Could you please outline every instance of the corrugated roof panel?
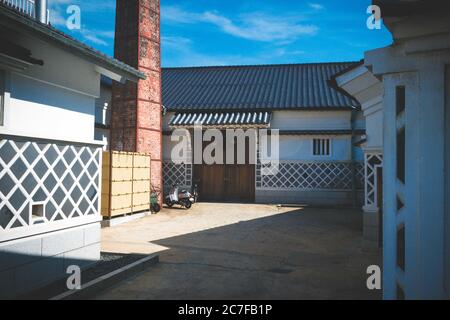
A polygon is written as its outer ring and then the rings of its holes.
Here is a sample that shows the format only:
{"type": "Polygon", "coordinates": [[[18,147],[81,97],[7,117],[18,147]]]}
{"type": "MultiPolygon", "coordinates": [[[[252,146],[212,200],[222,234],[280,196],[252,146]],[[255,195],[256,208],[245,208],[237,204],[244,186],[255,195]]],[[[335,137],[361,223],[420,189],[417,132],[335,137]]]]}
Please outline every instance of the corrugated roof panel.
{"type": "Polygon", "coordinates": [[[191,127],[196,124],[200,124],[204,126],[220,127],[235,126],[258,127],[268,127],[270,120],[270,112],[220,112],[188,113],[182,112],[184,113],[176,113],[169,122],[169,127],[191,127]]]}

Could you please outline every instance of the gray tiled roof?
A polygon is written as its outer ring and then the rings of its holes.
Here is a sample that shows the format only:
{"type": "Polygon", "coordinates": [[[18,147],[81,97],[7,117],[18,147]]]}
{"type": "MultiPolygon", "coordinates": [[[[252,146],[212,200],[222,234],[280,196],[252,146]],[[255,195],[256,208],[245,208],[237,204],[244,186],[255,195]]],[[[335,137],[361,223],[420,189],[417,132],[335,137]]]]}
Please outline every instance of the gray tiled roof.
{"type": "Polygon", "coordinates": [[[186,112],[204,110],[261,110],[319,108],[324,109],[343,109],[359,105],[358,103],[329,86],[328,82],[333,75],[351,66],[354,62],[337,63],[245,66],[211,67],[171,68],[163,68],[163,104],[170,111],[186,112]]]}

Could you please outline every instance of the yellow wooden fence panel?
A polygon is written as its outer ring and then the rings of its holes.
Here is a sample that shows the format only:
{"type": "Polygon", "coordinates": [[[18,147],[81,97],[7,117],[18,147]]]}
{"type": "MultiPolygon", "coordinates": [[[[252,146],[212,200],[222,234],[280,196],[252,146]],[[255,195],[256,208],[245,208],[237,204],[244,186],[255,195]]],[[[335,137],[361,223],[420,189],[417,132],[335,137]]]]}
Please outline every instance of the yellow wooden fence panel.
{"type": "Polygon", "coordinates": [[[133,191],[134,193],[149,192],[150,192],[151,188],[149,181],[150,180],[142,180],[136,181],[137,180],[133,181],[133,186],[132,184],[133,191]]]}
{"type": "Polygon", "coordinates": [[[151,161],[149,154],[124,152],[115,151],[111,152],[105,151],[102,156],[103,160],[102,171],[103,169],[102,177],[102,215],[109,218],[120,215],[128,214],[139,211],[150,210],[151,182],[151,177],[150,173],[151,161]]]}
{"type": "Polygon", "coordinates": [[[133,154],[131,153],[125,152],[121,152],[113,151],[111,155],[112,165],[115,168],[132,168],[133,166],[133,154]]]}
{"type": "Polygon", "coordinates": [[[133,171],[133,180],[145,180],[149,181],[150,179],[150,168],[134,168],[133,171]]]}
{"type": "Polygon", "coordinates": [[[150,168],[150,156],[145,154],[136,154],[134,157],[134,168],[150,168]]]}

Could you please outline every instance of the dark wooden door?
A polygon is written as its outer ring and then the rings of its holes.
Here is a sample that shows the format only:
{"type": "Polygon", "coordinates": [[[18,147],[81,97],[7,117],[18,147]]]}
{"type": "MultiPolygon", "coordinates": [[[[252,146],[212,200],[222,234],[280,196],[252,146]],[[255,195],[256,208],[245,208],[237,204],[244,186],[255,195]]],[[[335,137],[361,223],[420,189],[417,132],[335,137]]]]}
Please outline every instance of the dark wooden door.
{"type": "MultiPolygon", "coordinates": [[[[194,183],[198,184],[199,198],[200,201],[254,202],[255,196],[255,165],[249,164],[249,146],[247,141],[246,164],[234,164],[217,164],[211,165],[203,164],[194,166],[194,183]]],[[[226,156],[226,152],[224,150],[224,160],[226,156]]],[[[235,148],[235,155],[237,155],[237,151],[235,148]]]]}
{"type": "Polygon", "coordinates": [[[198,187],[199,197],[199,201],[223,201],[225,190],[225,167],[222,165],[194,165],[194,183],[196,183],[198,187]]]}
{"type": "Polygon", "coordinates": [[[255,195],[255,170],[254,165],[225,165],[225,201],[250,202],[254,201],[255,195]]]}

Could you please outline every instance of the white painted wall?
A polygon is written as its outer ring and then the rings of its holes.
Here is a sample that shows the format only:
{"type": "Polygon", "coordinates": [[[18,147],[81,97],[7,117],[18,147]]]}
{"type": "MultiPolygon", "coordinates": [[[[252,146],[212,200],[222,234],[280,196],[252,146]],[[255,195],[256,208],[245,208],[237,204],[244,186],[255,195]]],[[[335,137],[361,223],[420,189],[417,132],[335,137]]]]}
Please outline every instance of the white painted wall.
{"type": "Polygon", "coordinates": [[[383,142],[383,137],[382,133],[383,129],[383,113],[384,112],[380,111],[375,113],[369,114],[366,118],[366,133],[367,141],[365,147],[369,149],[377,149],[382,150],[383,142]]]}
{"type": "Polygon", "coordinates": [[[23,73],[28,76],[79,92],[94,97],[98,97],[100,93],[100,75],[95,69],[94,65],[81,58],[42,41],[24,34],[13,34],[10,39],[16,43],[30,49],[34,58],[44,60],[44,66],[33,65],[23,73]]]}
{"type": "MultiPolygon", "coordinates": [[[[383,293],[385,299],[396,299],[397,282],[403,286],[407,299],[441,299],[449,296],[448,277],[450,272],[448,246],[445,242],[450,237],[446,233],[445,223],[448,212],[445,205],[448,201],[448,194],[445,189],[448,167],[445,162],[447,140],[445,121],[446,114],[445,103],[445,66],[450,64],[450,33],[442,34],[440,29],[436,29],[434,35],[405,39],[401,44],[366,52],[365,64],[371,66],[374,74],[383,76],[384,88],[383,104],[384,112],[384,205],[384,244],[383,293]],[[396,177],[396,129],[401,122],[406,124],[406,180],[404,186],[396,177]],[[397,226],[402,223],[406,225],[406,268],[404,274],[398,271],[396,264],[396,240],[397,226]],[[406,87],[406,107],[405,116],[397,119],[395,111],[395,88],[398,84],[406,87]],[[396,195],[401,195],[405,200],[405,206],[401,211],[397,210],[396,195]],[[431,52],[430,39],[434,39],[431,52]]],[[[421,20],[421,25],[433,25],[435,17],[421,20]]],[[[397,25],[402,30],[412,19],[407,19],[397,25]]],[[[410,31],[417,30],[416,26],[409,25],[410,31]]]]}
{"type": "Polygon", "coordinates": [[[351,111],[275,111],[272,115],[272,119],[270,125],[271,129],[290,130],[351,130],[351,111]]]}
{"type": "MultiPolygon", "coordinates": [[[[351,135],[333,135],[329,136],[323,135],[305,135],[301,136],[297,135],[280,135],[280,160],[319,161],[350,161],[352,149],[351,135]],[[313,156],[313,138],[323,139],[327,138],[331,139],[331,156],[313,156]]],[[[351,111],[273,111],[270,128],[282,130],[351,130],[351,111]]],[[[170,141],[170,136],[163,136],[164,161],[170,159],[172,149],[175,143],[170,141]]],[[[163,130],[170,130],[169,125],[170,120],[175,113],[168,112],[163,120],[163,130]]],[[[356,127],[361,129],[365,127],[365,122],[361,113],[359,113],[356,120],[356,127]]],[[[361,148],[357,148],[355,154],[358,161],[363,161],[363,154],[361,148]]],[[[261,151],[266,152],[263,145],[261,151]]]]}
{"type": "MultiPolygon", "coordinates": [[[[279,160],[286,160],[311,161],[351,161],[351,136],[315,136],[305,135],[301,136],[297,135],[282,135],[279,140],[279,160]],[[319,156],[313,155],[313,138],[323,139],[328,138],[331,140],[331,152],[330,156],[319,156]]],[[[263,159],[274,159],[274,157],[270,155],[271,146],[270,139],[267,147],[260,143],[261,157],[263,159]]]]}
{"type": "Polygon", "coordinates": [[[0,133],[19,135],[42,138],[62,140],[78,142],[92,142],[94,139],[94,111],[95,99],[91,97],[51,85],[26,77],[17,73],[10,73],[10,96],[8,101],[5,106],[4,126],[0,126],[0,133]]]}
{"type": "Polygon", "coordinates": [[[44,66],[32,65],[22,71],[7,71],[7,91],[5,105],[4,125],[0,127],[0,134],[20,135],[31,137],[89,143],[93,143],[95,136],[94,132],[95,118],[95,100],[100,94],[100,75],[93,64],[57,47],[22,33],[12,33],[10,39],[15,43],[31,50],[33,58],[44,60],[44,66]]]}

